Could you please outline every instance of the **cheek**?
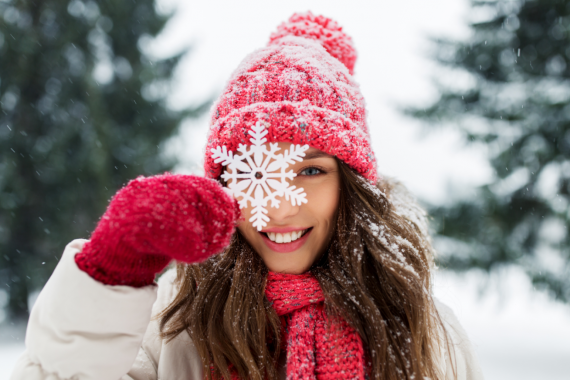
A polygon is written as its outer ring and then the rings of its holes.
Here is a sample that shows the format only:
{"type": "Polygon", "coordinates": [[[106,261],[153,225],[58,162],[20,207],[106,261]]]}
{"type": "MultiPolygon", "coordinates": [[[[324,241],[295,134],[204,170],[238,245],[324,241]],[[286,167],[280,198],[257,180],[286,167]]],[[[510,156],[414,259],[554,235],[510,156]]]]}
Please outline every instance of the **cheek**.
{"type": "Polygon", "coordinates": [[[237,229],[254,250],[257,251],[260,249],[260,244],[261,242],[257,230],[253,228],[250,222],[246,220],[239,221],[237,225],[237,229]]]}
{"type": "Polygon", "coordinates": [[[243,220],[238,221],[237,226],[237,230],[245,237],[249,240],[252,235],[253,229],[245,214],[241,215],[244,216],[243,220]]]}
{"type": "Polygon", "coordinates": [[[238,226],[247,222],[251,217],[251,208],[248,204],[248,207],[242,208],[240,208],[241,217],[239,223],[238,221],[238,226]]]}
{"type": "Polygon", "coordinates": [[[339,204],[340,192],[338,181],[330,181],[329,183],[325,183],[315,188],[308,189],[307,197],[308,203],[303,206],[307,206],[308,210],[314,218],[318,220],[320,224],[327,227],[330,232],[335,222],[339,204]]]}

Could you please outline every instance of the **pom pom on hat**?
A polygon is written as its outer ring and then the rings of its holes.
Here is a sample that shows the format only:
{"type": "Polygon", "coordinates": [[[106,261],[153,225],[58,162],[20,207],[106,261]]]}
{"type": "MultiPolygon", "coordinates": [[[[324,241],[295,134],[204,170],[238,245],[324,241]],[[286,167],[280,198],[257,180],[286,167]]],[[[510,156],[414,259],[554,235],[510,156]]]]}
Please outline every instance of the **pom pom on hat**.
{"type": "Polygon", "coordinates": [[[323,16],[316,16],[309,12],[306,13],[297,13],[290,17],[288,21],[282,23],[270,37],[269,45],[275,43],[282,38],[288,36],[297,36],[316,41],[324,47],[327,52],[345,65],[352,76],[354,72],[354,66],[357,58],[357,54],[351,38],[342,29],[335,21],[323,16]]]}

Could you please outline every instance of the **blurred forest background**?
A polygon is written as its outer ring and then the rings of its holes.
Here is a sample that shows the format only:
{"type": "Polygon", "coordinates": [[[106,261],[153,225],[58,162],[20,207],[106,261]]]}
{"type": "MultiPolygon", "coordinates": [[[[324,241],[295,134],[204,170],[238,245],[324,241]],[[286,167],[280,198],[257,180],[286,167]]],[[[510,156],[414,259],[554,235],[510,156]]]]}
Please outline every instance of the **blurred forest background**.
{"type": "Polygon", "coordinates": [[[88,238],[112,195],[129,180],[139,175],[149,175],[170,169],[174,163],[161,153],[161,143],[175,132],[182,119],[201,113],[203,107],[175,112],[164,104],[173,70],[185,51],[166,59],[157,60],[145,53],[145,42],[159,34],[168,20],[168,15],[157,14],[153,0],[113,1],[50,0],[38,2],[30,0],[2,1],[0,5],[0,291],[0,303],[4,299],[4,319],[27,319],[29,293],[41,288],[55,267],[63,247],[74,238],[88,238]]]}
{"type": "MultiPolygon", "coordinates": [[[[176,64],[190,51],[184,49],[164,60],[149,55],[145,46],[165,28],[169,15],[158,12],[152,0],[128,1],[48,1],[0,0],[0,304],[7,320],[27,318],[29,293],[42,287],[52,271],[65,244],[76,237],[88,237],[114,192],[131,178],[167,171],[176,163],[163,153],[163,143],[177,132],[181,121],[201,115],[209,103],[206,98],[198,106],[175,111],[165,103],[176,64]]],[[[437,101],[426,106],[409,105],[402,112],[425,123],[426,129],[449,128],[461,131],[467,144],[485,144],[494,178],[468,197],[449,197],[447,201],[429,206],[438,232],[436,239],[442,267],[462,271],[477,267],[489,271],[508,264],[524,268],[536,285],[548,290],[557,300],[570,301],[570,262],[568,225],[570,194],[570,0],[472,1],[470,6],[487,15],[485,21],[471,23],[469,40],[433,40],[434,60],[464,78],[460,81],[446,81],[445,76],[436,78],[440,95],[437,101]]]]}
{"type": "Polygon", "coordinates": [[[440,100],[426,107],[406,108],[406,113],[426,122],[429,128],[454,128],[460,130],[466,142],[485,144],[494,174],[492,181],[477,189],[476,193],[467,198],[454,197],[446,204],[432,205],[429,211],[436,221],[439,262],[442,267],[458,270],[481,268],[488,271],[504,265],[518,265],[525,269],[535,286],[546,290],[562,302],[570,302],[570,67],[570,1],[566,0],[522,1],[472,1],[473,10],[488,15],[485,21],[471,24],[472,36],[467,41],[435,40],[435,58],[438,63],[463,75],[462,81],[447,84],[444,77],[438,80],[440,100]]]}

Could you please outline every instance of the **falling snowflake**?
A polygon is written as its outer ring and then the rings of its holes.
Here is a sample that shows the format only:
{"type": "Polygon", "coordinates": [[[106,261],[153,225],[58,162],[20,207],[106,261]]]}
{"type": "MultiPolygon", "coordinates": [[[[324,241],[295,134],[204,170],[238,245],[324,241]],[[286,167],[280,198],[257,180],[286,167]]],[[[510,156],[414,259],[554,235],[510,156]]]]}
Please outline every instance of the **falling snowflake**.
{"type": "Polygon", "coordinates": [[[267,204],[271,200],[271,207],[278,208],[280,203],[277,197],[283,197],[294,206],[307,202],[306,195],[303,188],[297,188],[286,181],[291,180],[297,175],[291,169],[288,173],[285,169],[296,161],[301,162],[309,145],[304,146],[292,144],[289,150],[285,150],[283,154],[276,154],[280,149],[277,143],[269,143],[269,151],[265,144],[267,140],[264,136],[269,132],[259,121],[248,132],[252,146],[240,144],[237,150],[241,155],[235,155],[224,146],[211,149],[212,155],[215,163],[220,163],[230,169],[231,173],[226,170],[221,177],[228,183],[228,187],[237,199],[241,209],[248,206],[248,201],[253,208],[251,217],[249,221],[259,230],[266,226],[269,220],[267,208],[267,204]]]}

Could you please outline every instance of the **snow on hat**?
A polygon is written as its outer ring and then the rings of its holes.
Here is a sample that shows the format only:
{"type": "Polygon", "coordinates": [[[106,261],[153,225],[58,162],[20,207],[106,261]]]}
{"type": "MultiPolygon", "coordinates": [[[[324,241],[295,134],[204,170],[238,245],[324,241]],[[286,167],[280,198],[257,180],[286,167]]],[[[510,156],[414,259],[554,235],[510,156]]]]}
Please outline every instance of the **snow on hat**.
{"type": "Polygon", "coordinates": [[[285,142],[310,146],[337,157],[373,183],[377,180],[376,160],[372,150],[366,119],[364,100],[352,75],[356,58],[356,52],[351,39],[334,20],[308,13],[294,15],[271,35],[267,46],[254,52],[245,58],[233,74],[224,92],[212,108],[211,124],[204,163],[205,175],[211,178],[218,178],[222,170],[221,164],[215,163],[210,151],[222,145],[234,153],[240,144],[251,145],[248,133],[252,126],[260,123],[267,129],[266,142],[285,142]]]}

